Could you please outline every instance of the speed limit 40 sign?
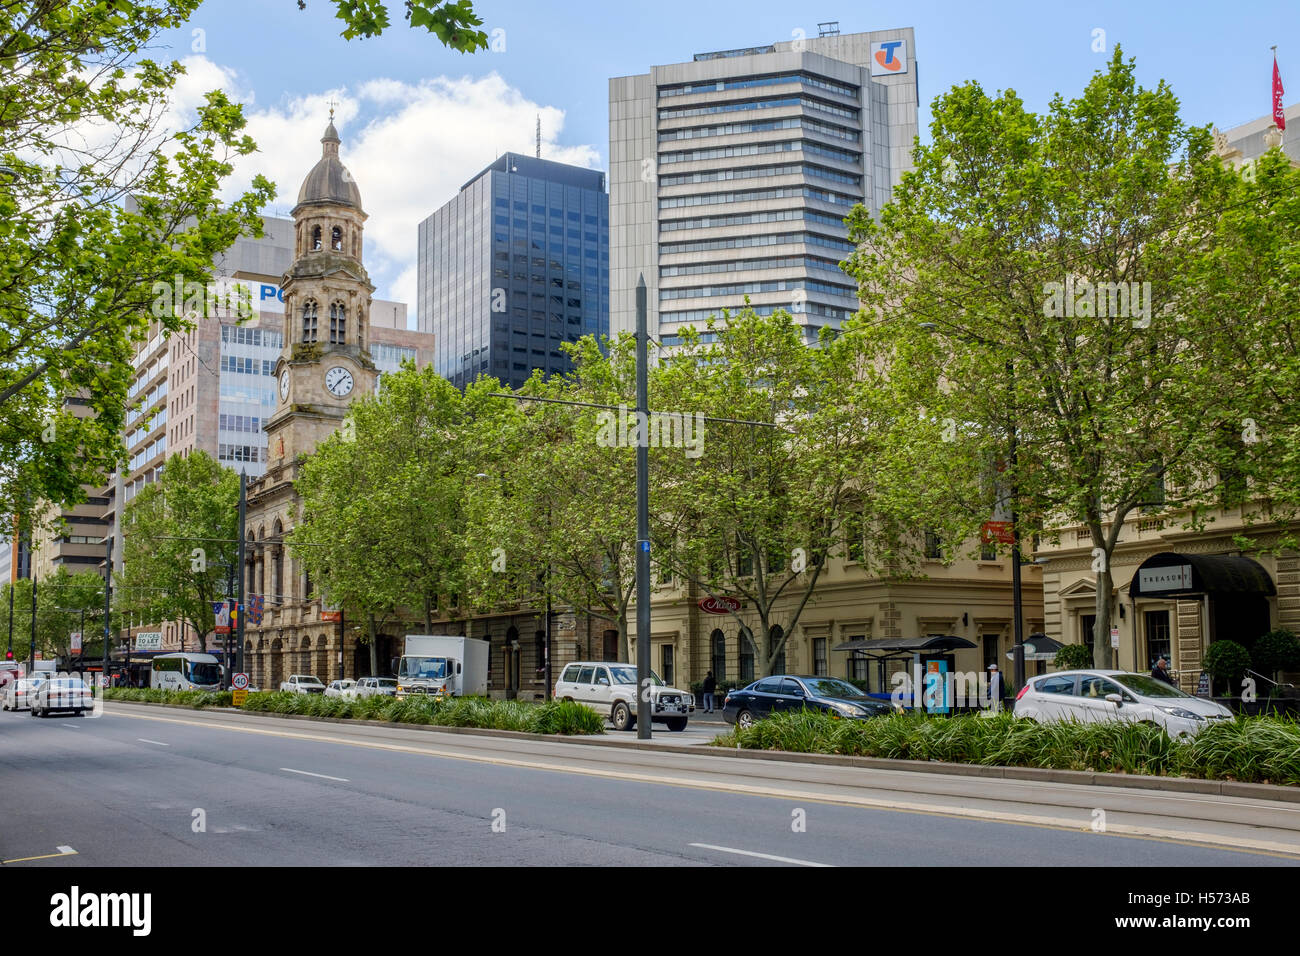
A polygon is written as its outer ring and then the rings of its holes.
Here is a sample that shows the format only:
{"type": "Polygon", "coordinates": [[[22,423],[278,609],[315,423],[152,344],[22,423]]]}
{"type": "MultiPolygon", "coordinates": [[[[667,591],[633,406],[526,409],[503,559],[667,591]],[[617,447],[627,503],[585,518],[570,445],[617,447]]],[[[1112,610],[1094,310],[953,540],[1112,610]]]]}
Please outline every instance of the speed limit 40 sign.
{"type": "Polygon", "coordinates": [[[232,688],[239,690],[246,690],[249,685],[248,673],[236,673],[232,675],[232,688]]]}

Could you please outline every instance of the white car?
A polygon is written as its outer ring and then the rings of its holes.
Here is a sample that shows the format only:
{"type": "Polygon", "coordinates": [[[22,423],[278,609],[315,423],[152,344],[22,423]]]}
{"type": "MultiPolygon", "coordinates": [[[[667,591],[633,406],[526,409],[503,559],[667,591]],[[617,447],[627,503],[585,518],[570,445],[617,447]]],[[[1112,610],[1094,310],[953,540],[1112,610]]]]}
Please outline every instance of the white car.
{"type": "Polygon", "coordinates": [[[44,682],[44,678],[23,678],[8,683],[4,689],[3,704],[3,711],[17,711],[30,708],[31,701],[40,685],[44,682]]]}
{"type": "Polygon", "coordinates": [[[48,717],[51,713],[62,711],[75,713],[80,716],[94,707],[93,694],[90,687],[78,677],[56,677],[42,682],[31,698],[31,716],[48,717]]]}
{"type": "MultiPolygon", "coordinates": [[[[628,730],[635,726],[637,710],[637,669],[634,665],[605,662],[575,662],[566,666],[556,683],[555,698],[587,704],[599,713],[608,715],[616,730],[628,730]]],[[[665,723],[672,732],[686,729],[689,715],[694,711],[694,698],[690,693],[667,685],[651,670],[653,681],[651,692],[651,721],[665,723]]]]}
{"type": "Polygon", "coordinates": [[[1212,723],[1232,721],[1235,717],[1228,709],[1213,701],[1192,696],[1164,682],[1146,675],[1112,670],[1071,670],[1031,678],[1018,695],[1014,709],[1014,715],[1044,723],[1072,720],[1084,723],[1123,720],[1154,724],[1162,727],[1172,738],[1190,738],[1212,723]]]}
{"type": "Polygon", "coordinates": [[[334,680],[328,686],[324,692],[324,696],[329,697],[346,697],[350,696],[348,692],[356,686],[356,681],[350,679],[334,680]]]}
{"type": "Polygon", "coordinates": [[[295,674],[290,676],[287,681],[281,682],[279,686],[279,691],[303,694],[324,694],[326,687],[316,676],[295,674]]]}
{"type": "Polygon", "coordinates": [[[365,677],[358,680],[347,696],[356,699],[373,696],[395,696],[397,692],[397,681],[393,678],[387,678],[365,677]]]}

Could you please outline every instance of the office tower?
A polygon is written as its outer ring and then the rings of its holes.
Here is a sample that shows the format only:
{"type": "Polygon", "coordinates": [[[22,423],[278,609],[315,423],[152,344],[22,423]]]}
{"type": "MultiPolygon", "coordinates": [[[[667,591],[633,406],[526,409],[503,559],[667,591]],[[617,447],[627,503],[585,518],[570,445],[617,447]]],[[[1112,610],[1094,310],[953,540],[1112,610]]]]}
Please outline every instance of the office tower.
{"type": "Polygon", "coordinates": [[[608,235],[608,196],[603,172],[507,152],[464,185],[459,193],[418,226],[418,326],[436,337],[435,369],[459,388],[488,373],[513,387],[522,384],[536,368],[552,374],[572,368],[559,346],[588,334],[605,335],[609,330],[608,235]]]}
{"type": "Polygon", "coordinates": [[[835,24],[823,24],[824,35],[748,48],[698,54],[689,62],[652,67],[649,73],[610,79],[611,316],[614,332],[633,329],[637,278],[643,274],[649,290],[651,334],[671,346],[684,325],[703,326],[710,315],[741,308],[747,295],[760,314],[783,308],[800,317],[810,343],[822,326],[836,328],[857,309],[856,285],[837,265],[852,252],[842,220],[858,202],[876,215],[907,168],[918,127],[915,45],[911,28],[840,35],[835,24]]]}

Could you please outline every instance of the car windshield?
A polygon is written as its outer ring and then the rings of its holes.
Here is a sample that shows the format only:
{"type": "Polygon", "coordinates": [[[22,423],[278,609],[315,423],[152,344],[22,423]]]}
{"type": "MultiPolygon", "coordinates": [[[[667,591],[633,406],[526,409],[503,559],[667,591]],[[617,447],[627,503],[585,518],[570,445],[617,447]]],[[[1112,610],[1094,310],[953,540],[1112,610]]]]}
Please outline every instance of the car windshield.
{"type": "Polygon", "coordinates": [[[376,684],[381,687],[396,687],[397,683],[395,679],[379,679],[376,684]]]}
{"type": "MultiPolygon", "coordinates": [[[[637,681],[637,668],[630,666],[615,666],[611,665],[609,669],[614,683],[635,685],[637,681]]],[[[667,686],[652,669],[651,676],[654,686],[667,686]]]]}
{"type": "Polygon", "coordinates": [[[867,696],[860,690],[847,682],[832,678],[803,679],[810,694],[819,697],[856,699],[867,696]]]}
{"type": "Polygon", "coordinates": [[[443,658],[432,658],[410,657],[403,659],[402,664],[405,669],[404,676],[411,678],[434,679],[444,679],[447,675],[447,660],[443,658]]]}
{"type": "Polygon", "coordinates": [[[299,676],[299,683],[304,684],[321,684],[321,681],[317,678],[313,676],[299,676]]]}
{"type": "Polygon", "coordinates": [[[1114,675],[1114,679],[1127,688],[1142,696],[1162,698],[1188,698],[1192,696],[1169,684],[1146,675],[1135,674],[1114,675]]]}
{"type": "Polygon", "coordinates": [[[73,689],[82,688],[86,686],[80,679],[57,679],[46,682],[53,688],[73,689]]]}
{"type": "Polygon", "coordinates": [[[189,662],[189,674],[188,679],[192,682],[198,684],[216,684],[220,682],[220,668],[218,664],[213,662],[189,662]]]}

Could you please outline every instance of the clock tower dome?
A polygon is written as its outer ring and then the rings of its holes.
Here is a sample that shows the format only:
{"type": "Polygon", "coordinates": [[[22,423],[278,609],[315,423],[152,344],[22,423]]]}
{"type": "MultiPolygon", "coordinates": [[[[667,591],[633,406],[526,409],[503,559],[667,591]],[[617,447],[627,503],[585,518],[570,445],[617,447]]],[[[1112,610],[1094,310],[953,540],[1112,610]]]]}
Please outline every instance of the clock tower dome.
{"type": "Polygon", "coordinates": [[[357,395],[374,393],[378,374],[368,350],[369,313],[373,288],[362,262],[363,212],[358,186],[339,158],[339,136],[333,124],[331,120],[322,138],[322,156],[303,182],[291,214],[295,223],[295,260],[282,279],[284,307],[284,347],[276,365],[276,410],[264,425],[268,434],[268,472],[291,462],[298,456],[310,454],[319,443],[340,427],[349,405],[357,395]]]}

